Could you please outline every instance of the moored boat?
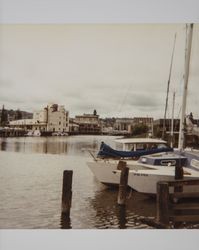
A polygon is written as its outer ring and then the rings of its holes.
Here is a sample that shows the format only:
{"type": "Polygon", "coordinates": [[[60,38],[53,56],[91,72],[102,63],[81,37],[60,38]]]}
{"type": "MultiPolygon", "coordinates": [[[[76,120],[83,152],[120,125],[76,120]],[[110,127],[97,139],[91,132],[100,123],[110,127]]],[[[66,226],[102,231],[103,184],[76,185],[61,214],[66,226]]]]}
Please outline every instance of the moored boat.
{"type": "MultiPolygon", "coordinates": [[[[156,194],[157,190],[157,182],[162,181],[171,181],[175,180],[175,167],[183,167],[183,177],[185,180],[194,179],[199,179],[199,151],[184,151],[183,154],[177,152],[172,154],[170,153],[166,155],[165,154],[155,155],[149,155],[141,158],[137,164],[138,166],[138,170],[130,170],[129,172],[128,185],[133,189],[139,192],[147,194],[156,194]],[[145,166],[146,168],[141,169],[142,166],[145,166]],[[140,169],[139,167],[140,164],[140,169]]],[[[190,186],[186,188],[185,192],[199,192],[199,188],[190,186]]],[[[115,174],[120,176],[120,173],[115,174]]]]}
{"type": "MultiPolygon", "coordinates": [[[[114,174],[114,170],[117,170],[119,160],[123,160],[127,161],[127,167],[135,170],[139,168],[136,163],[140,156],[164,152],[169,152],[174,150],[167,145],[166,141],[158,139],[150,138],[125,138],[123,139],[117,139],[116,142],[122,144],[122,150],[116,150],[107,145],[103,141],[100,147],[97,157],[93,157],[93,160],[86,163],[94,175],[100,182],[104,184],[111,185],[119,184],[119,176],[114,174]]],[[[146,168],[141,166],[140,168],[146,168]]]]}
{"type": "MultiPolygon", "coordinates": [[[[139,163],[142,167],[143,164],[152,168],[145,170],[129,171],[128,185],[132,188],[140,192],[150,194],[156,194],[156,190],[157,182],[162,181],[169,181],[174,180],[175,176],[175,166],[179,166],[183,168],[183,178],[186,180],[199,178],[199,150],[189,150],[184,147],[184,136],[185,126],[184,122],[185,118],[186,104],[187,93],[188,87],[189,69],[191,50],[192,39],[193,27],[193,23],[189,27],[189,34],[187,46],[186,51],[184,86],[182,102],[182,110],[180,122],[179,138],[178,149],[173,156],[170,157],[170,162],[167,162],[168,167],[162,168],[163,163],[168,160],[168,155],[162,154],[154,156],[154,158],[150,156],[145,157],[140,159],[141,162],[139,163]]],[[[199,188],[190,186],[185,188],[187,192],[199,192],[199,188]]]]}

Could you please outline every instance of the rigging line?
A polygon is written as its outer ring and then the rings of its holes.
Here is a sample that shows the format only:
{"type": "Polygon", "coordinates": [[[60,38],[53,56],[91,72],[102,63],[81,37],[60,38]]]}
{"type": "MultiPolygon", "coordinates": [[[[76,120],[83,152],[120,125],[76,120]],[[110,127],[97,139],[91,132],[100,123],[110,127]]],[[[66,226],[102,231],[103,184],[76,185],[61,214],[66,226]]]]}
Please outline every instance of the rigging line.
{"type": "Polygon", "coordinates": [[[129,91],[130,93],[131,85],[133,84],[130,84],[127,89],[122,101],[118,109],[119,112],[121,112],[121,110],[127,98],[129,91]]]}
{"type": "Polygon", "coordinates": [[[163,125],[162,138],[164,138],[165,129],[166,115],[168,103],[169,87],[170,87],[171,71],[172,71],[173,59],[175,47],[176,39],[176,32],[174,38],[174,43],[173,48],[171,61],[170,66],[169,76],[167,88],[166,102],[165,107],[164,117],[163,121],[163,125]]]}

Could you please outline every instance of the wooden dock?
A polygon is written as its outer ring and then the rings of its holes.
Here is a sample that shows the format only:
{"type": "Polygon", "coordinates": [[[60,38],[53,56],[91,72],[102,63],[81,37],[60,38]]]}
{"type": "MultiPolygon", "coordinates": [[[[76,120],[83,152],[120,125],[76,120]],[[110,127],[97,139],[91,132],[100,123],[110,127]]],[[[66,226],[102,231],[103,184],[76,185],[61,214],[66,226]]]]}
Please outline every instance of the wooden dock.
{"type": "Polygon", "coordinates": [[[172,228],[183,228],[184,225],[188,223],[192,223],[196,224],[199,223],[199,192],[183,192],[179,191],[172,193],[170,191],[172,186],[174,190],[180,187],[182,188],[186,186],[195,186],[199,185],[199,179],[197,180],[179,180],[164,182],[162,181],[157,183],[157,201],[156,220],[147,219],[143,219],[145,223],[156,228],[163,228],[167,229],[172,228]]]}
{"type": "Polygon", "coordinates": [[[18,137],[25,136],[25,135],[27,131],[20,129],[6,128],[8,129],[1,129],[0,132],[0,137],[18,137]]]}

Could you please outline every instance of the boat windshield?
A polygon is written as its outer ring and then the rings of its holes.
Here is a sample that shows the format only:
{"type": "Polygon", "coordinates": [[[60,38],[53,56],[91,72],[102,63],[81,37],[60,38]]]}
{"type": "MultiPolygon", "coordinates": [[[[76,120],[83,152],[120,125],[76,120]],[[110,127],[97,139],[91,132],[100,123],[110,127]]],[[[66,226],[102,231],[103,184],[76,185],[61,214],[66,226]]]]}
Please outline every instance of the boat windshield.
{"type": "Polygon", "coordinates": [[[155,149],[168,148],[168,146],[166,144],[162,143],[137,143],[138,144],[134,144],[133,147],[131,144],[131,147],[129,147],[130,145],[127,147],[125,148],[128,150],[135,151],[140,150],[144,150],[155,149]]]}
{"type": "Polygon", "coordinates": [[[162,143],[163,144],[157,144],[157,148],[168,148],[168,146],[167,145],[162,143]]]}

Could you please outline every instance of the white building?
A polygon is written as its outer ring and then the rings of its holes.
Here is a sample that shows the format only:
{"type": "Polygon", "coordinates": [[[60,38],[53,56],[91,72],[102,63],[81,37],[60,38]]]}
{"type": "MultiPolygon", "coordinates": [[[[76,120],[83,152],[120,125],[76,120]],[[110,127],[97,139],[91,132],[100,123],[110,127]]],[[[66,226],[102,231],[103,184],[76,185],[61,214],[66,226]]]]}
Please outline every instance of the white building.
{"type": "MultiPolygon", "coordinates": [[[[69,115],[68,111],[65,110],[64,106],[59,106],[56,104],[52,104],[54,105],[48,105],[47,109],[46,110],[47,114],[46,119],[47,117],[47,129],[48,131],[59,132],[69,132],[69,115]]],[[[43,118],[42,114],[41,117],[43,118]]]]}
{"type": "Polygon", "coordinates": [[[36,130],[52,132],[68,132],[69,130],[69,112],[65,110],[64,106],[60,106],[56,104],[50,104],[42,110],[39,111],[35,111],[33,115],[33,119],[24,119],[12,121],[10,122],[10,126],[13,127],[20,127],[29,130],[36,130]]]}

